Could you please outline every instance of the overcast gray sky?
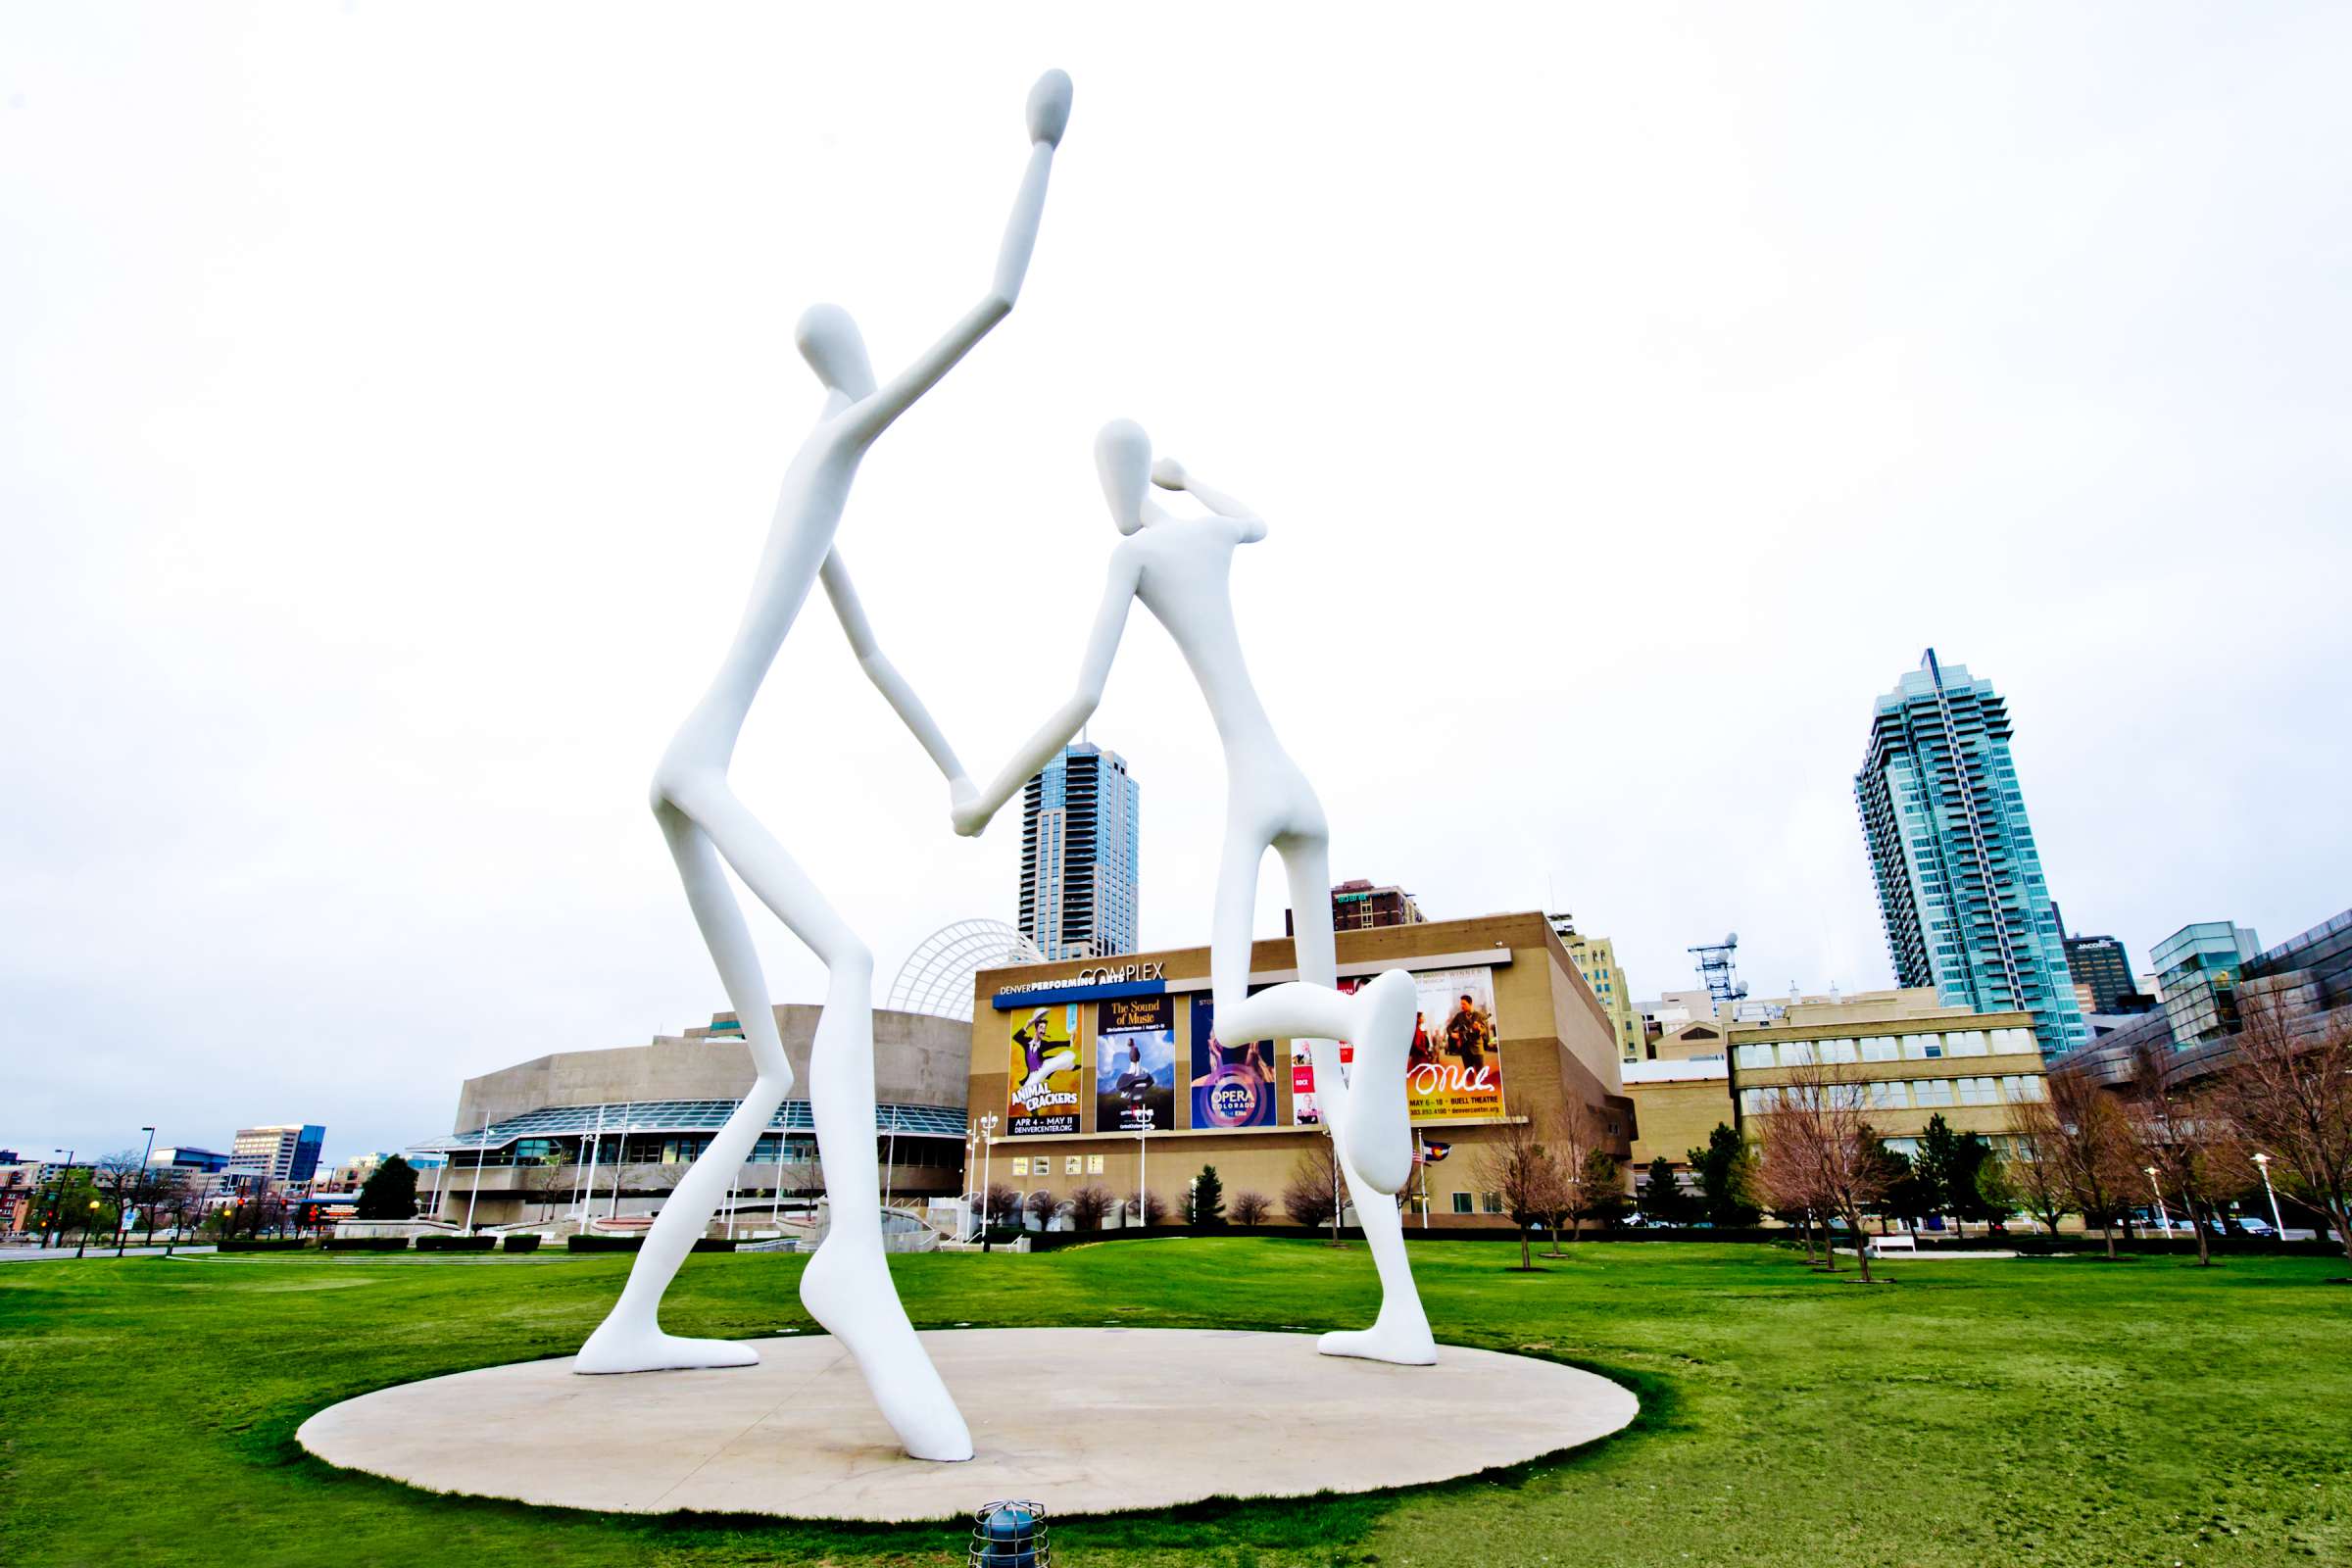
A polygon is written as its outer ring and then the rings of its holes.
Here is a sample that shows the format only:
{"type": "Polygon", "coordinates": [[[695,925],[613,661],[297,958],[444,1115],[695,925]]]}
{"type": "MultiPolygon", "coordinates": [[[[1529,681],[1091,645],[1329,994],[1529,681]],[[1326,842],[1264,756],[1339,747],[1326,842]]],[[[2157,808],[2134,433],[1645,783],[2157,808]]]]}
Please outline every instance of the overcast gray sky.
{"type": "MultiPolygon", "coordinates": [[[[978,772],[1065,695],[1112,535],[1089,467],[1092,431],[1118,414],[1272,521],[1234,583],[1256,677],[1333,818],[1337,872],[1406,884],[1437,916],[1556,904],[1615,942],[1641,995],[1692,983],[1685,947],[1735,929],[1758,992],[1890,981],[1850,790],[1872,704],[1930,645],[1999,685],[2051,885],[2073,926],[2147,947],[2188,919],[2236,917],[2274,943],[2352,903],[2346,809],[2352,220],[2352,13],[2340,7],[1539,9],[1068,8],[991,22],[970,8],[423,8],[8,7],[0,29],[0,1145],[221,1144],[241,1122],[321,1120],[334,1155],[446,1131],[461,1077],[552,1050],[636,1044],[724,1005],[643,800],[652,764],[732,630],[784,464],[818,403],[790,329],[811,300],[852,309],[885,370],[938,334],[983,289],[1023,160],[1022,97],[1041,68],[1067,68],[1078,99],[1020,309],[870,456],[839,536],[884,642],[978,772]]],[[[877,953],[883,983],[930,928],[1013,909],[1017,812],[975,844],[950,835],[940,781],[857,669],[820,601],[780,659],[739,752],[736,780],[877,953]]],[[[1143,939],[1166,947],[1203,939],[1222,787],[1213,732],[1164,634],[1139,617],[1093,729],[1143,780],[1143,939]]],[[[760,920],[774,996],[815,1000],[814,961],[760,920]]],[[[1258,928],[1281,930],[1269,868],[1258,928]]]]}

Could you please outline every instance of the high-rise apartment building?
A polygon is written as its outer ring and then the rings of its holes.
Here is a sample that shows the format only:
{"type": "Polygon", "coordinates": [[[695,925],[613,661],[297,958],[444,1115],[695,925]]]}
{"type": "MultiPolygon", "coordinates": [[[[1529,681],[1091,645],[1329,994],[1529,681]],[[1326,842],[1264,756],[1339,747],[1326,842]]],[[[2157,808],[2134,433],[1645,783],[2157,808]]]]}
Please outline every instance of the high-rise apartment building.
{"type": "Polygon", "coordinates": [[[1101,956],[1137,951],[1137,929],[1140,790],[1120,756],[1088,743],[1073,743],[1025,785],[1018,928],[1050,959],[1101,956]]]}
{"type": "Polygon", "coordinates": [[[1965,1006],[1980,1012],[2030,1011],[2041,1052],[2056,1056],[2089,1038],[2010,753],[2012,728],[2004,700],[1960,665],[1943,666],[1930,648],[1919,668],[1876,702],[1866,757],[1854,784],[1898,986],[1934,989],[1941,1006],[1965,1006]]]}
{"type": "Polygon", "coordinates": [[[1623,1062],[1642,1059],[1645,1036],[1643,1023],[1636,1008],[1624,970],[1617,963],[1610,939],[1577,933],[1570,915],[1557,914],[1550,916],[1551,927],[1577,964],[1586,981],[1611,1018],[1623,1062]]]}
{"type": "Polygon", "coordinates": [[[2063,942],[2068,970],[2076,986],[2087,989],[2091,1003],[2085,1010],[2104,1014],[2116,1011],[2117,999],[2134,993],[2134,975],[2125,947],[2113,936],[2065,936],[2063,942]]]}
{"type": "Polygon", "coordinates": [[[228,1174],[233,1178],[263,1178],[279,1183],[310,1181],[316,1172],[323,1143],[323,1126],[317,1124],[286,1124],[239,1129],[235,1134],[228,1163],[228,1174]]]}

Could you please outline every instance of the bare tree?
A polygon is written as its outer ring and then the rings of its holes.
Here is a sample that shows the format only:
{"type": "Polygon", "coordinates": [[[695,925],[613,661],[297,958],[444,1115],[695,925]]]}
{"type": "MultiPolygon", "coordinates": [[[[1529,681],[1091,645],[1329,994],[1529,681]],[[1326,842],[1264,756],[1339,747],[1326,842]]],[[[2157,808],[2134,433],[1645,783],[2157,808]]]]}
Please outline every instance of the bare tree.
{"type": "Polygon", "coordinates": [[[200,1225],[209,1205],[211,1197],[206,1180],[191,1172],[173,1172],[175,1178],[162,1196],[162,1205],[171,1222],[172,1230],[166,1246],[166,1254],[170,1255],[176,1245],[186,1239],[189,1232],[200,1225]]]}
{"type": "Polygon", "coordinates": [[[1232,1218],[1237,1225],[1253,1227],[1264,1224],[1273,1207],[1271,1200],[1262,1194],[1251,1191],[1238,1194],[1231,1202],[1232,1218]]]}
{"type": "MultiPolygon", "coordinates": [[[[1890,1176],[1878,1136],[1863,1116],[1861,1084],[1840,1080],[1828,1067],[1817,1063],[1793,1069],[1780,1091],[1780,1108],[1764,1118],[1766,1146],[1777,1136],[1794,1141],[1792,1156],[1811,1165],[1810,1196],[1807,1207],[1823,1215],[1843,1220],[1854,1242],[1863,1284],[1871,1283],[1869,1244],[1863,1229],[1863,1213],[1885,1198],[1890,1176]]],[[[1825,1247],[1835,1263],[1834,1242],[1825,1235],[1825,1247]]]]}
{"type": "Polygon", "coordinates": [[[146,1168],[140,1149],[130,1148],[105,1155],[98,1160],[93,1175],[94,1186],[105,1198],[114,1214],[116,1243],[121,1255],[131,1209],[138,1200],[144,1181],[146,1168]]]}
{"type": "MultiPolygon", "coordinates": [[[[1799,1227],[1807,1265],[1814,1265],[1813,1229],[1818,1216],[1820,1156],[1810,1144],[1821,1132],[1818,1118],[1803,1113],[1777,1112],[1757,1119],[1765,1135],[1751,1175],[1754,1188],[1767,1209],[1784,1222],[1799,1227]]],[[[1835,1272],[1836,1258],[1825,1231],[1824,1245],[1829,1267],[1835,1272]]]]}
{"type": "Polygon", "coordinates": [[[1529,1229],[1570,1211],[1574,1205],[1573,1181],[1559,1152],[1545,1139],[1545,1128],[1533,1119],[1504,1123],[1497,1138],[1479,1147],[1472,1170],[1482,1189],[1498,1194],[1504,1210],[1518,1230],[1522,1250],[1521,1271],[1534,1270],[1529,1229]]]}
{"type": "Polygon", "coordinates": [[[2221,1113],[2211,1092],[2184,1087],[2173,1062],[2143,1045],[2133,1057],[2133,1098],[2127,1111],[2137,1157],[2162,1191],[2176,1195],[2185,1210],[2196,1242],[2199,1266],[2211,1266],[2208,1221],[2220,1213],[2220,1194],[2243,1187],[2252,1167],[2240,1154],[2231,1120],[2221,1113]]]}
{"type": "Polygon", "coordinates": [[[2066,1174],[2068,1133],[2053,1107],[2052,1102],[2046,1098],[2017,1102],[2013,1110],[2013,1134],[2019,1156],[2010,1162],[2010,1176],[2024,1205],[2056,1237],[2060,1218],[2072,1210],[2071,1189],[2066,1174]]]}
{"type": "Polygon", "coordinates": [[[2269,1154],[2278,1177],[2291,1195],[2326,1213],[2348,1259],[2352,1261],[2352,1006],[2319,1011],[2301,998],[2276,992],[2252,996],[2240,990],[2241,1028],[2234,1061],[2221,1076],[2215,1101],[2246,1147],[2269,1154]]]}
{"type": "Polygon", "coordinates": [[[2128,1205],[2139,1173],[2132,1156],[2132,1140],[2124,1110],[2117,1100],[2080,1071],[2061,1068],[2047,1075],[2049,1109],[2059,1131],[2058,1163],[2070,1207],[2101,1231],[2109,1259],[2115,1258],[2113,1224],[2128,1205]]]}
{"type": "Polygon", "coordinates": [[[1140,1215],[1144,1226],[1148,1228],[1164,1223],[1167,1212],[1166,1203],[1156,1194],[1145,1192],[1128,1195],[1126,1202],[1129,1213],[1140,1215]]]}
{"type": "Polygon", "coordinates": [[[1099,1231],[1115,1200],[1108,1190],[1098,1184],[1090,1184],[1073,1191],[1070,1200],[1072,1224],[1075,1229],[1088,1232],[1099,1231]]]}
{"type": "Polygon", "coordinates": [[[983,1228],[998,1228],[1009,1223],[1017,1225],[1022,1207],[1022,1196],[1003,1184],[991,1183],[982,1198],[981,1211],[983,1228]]]}
{"type": "Polygon", "coordinates": [[[1309,1227],[1330,1224],[1336,1245],[1340,1205],[1338,1196],[1338,1173],[1327,1139],[1300,1152],[1287,1180],[1282,1199],[1283,1209],[1295,1223],[1309,1227]]]}
{"type": "Polygon", "coordinates": [[[1609,1149],[1605,1124],[1592,1104],[1573,1099],[1560,1110],[1535,1124],[1549,1154],[1552,1170],[1544,1193],[1548,1205],[1544,1215],[1554,1239],[1550,1255],[1559,1256],[1559,1241],[1563,1220],[1571,1227],[1571,1240],[1579,1239],[1585,1221],[1613,1211],[1615,1196],[1621,1192],[1622,1175],[1609,1149]]]}
{"type": "Polygon", "coordinates": [[[1058,1200],[1051,1191],[1040,1188],[1028,1194],[1024,1205],[1030,1217],[1034,1219],[1040,1232],[1048,1230],[1058,1204],[1058,1200]]]}
{"type": "Polygon", "coordinates": [[[542,1204],[542,1223],[551,1221],[557,1194],[569,1189],[576,1180],[561,1150],[551,1150],[535,1160],[524,1166],[519,1175],[519,1185],[525,1193],[536,1196],[542,1204]]]}

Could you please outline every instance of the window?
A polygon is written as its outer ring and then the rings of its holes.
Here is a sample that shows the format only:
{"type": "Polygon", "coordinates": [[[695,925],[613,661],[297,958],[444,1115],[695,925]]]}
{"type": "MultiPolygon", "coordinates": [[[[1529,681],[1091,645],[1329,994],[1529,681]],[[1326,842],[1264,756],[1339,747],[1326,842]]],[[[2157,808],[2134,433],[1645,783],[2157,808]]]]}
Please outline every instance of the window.
{"type": "Polygon", "coordinates": [[[2003,1098],[2012,1102],[2039,1102],[2045,1097],[2044,1079],[2032,1075],[2005,1075],[2000,1080],[2003,1098]]]}
{"type": "Polygon", "coordinates": [[[1907,1034],[1901,1038],[1901,1052],[1904,1059],[1936,1059],[1942,1055],[1941,1041],[1939,1036],[1933,1034],[1907,1034]]]}
{"type": "Polygon", "coordinates": [[[1086,1170],[1088,1174],[1102,1174],[1104,1170],[1104,1155],[1098,1153],[1086,1155],[1086,1170]]]}
{"type": "Polygon", "coordinates": [[[1481,1195],[1481,1207],[1483,1212],[1490,1214],[1500,1214],[1504,1211],[1500,1193],[1490,1192],[1481,1195]]]}
{"type": "Polygon", "coordinates": [[[1469,1192],[1456,1192],[1450,1195],[1452,1212],[1458,1214],[1470,1214],[1473,1210],[1473,1198],[1469,1192]]]}
{"type": "Polygon", "coordinates": [[[1814,1060],[1813,1042],[1799,1040],[1783,1042],[1780,1048],[1780,1060],[1782,1065],[1790,1067],[1812,1065],[1814,1060]]]}
{"type": "Polygon", "coordinates": [[[1913,1085],[1917,1105],[1922,1108],[1950,1106],[1955,1103],[1954,1087],[1952,1080],[1933,1079],[1916,1080],[1913,1085]]]}
{"type": "Polygon", "coordinates": [[[1997,1081],[1990,1077],[1971,1077],[1958,1080],[1958,1091],[1960,1102],[1964,1104],[1992,1104],[1998,1102],[1997,1081]]]}
{"type": "Polygon", "coordinates": [[[1890,1061],[1898,1058],[1898,1042],[1891,1036],[1865,1037],[1860,1040],[1860,1054],[1863,1061],[1890,1061]]]}
{"type": "Polygon", "coordinates": [[[1834,1039],[1818,1042],[1821,1062],[1834,1064],[1857,1062],[1859,1058],[1858,1042],[1853,1039],[1834,1039]]]}
{"type": "Polygon", "coordinates": [[[1769,1044],[1752,1043],[1740,1045],[1737,1051],[1737,1065],[1742,1069],[1768,1068],[1774,1065],[1773,1049],[1769,1044]]]}
{"type": "Polygon", "coordinates": [[[1895,1109],[1908,1108],[1909,1102],[1904,1084],[1899,1081],[1878,1081],[1868,1085],[1870,1106],[1876,1109],[1895,1109]]]}
{"type": "Polygon", "coordinates": [[[1980,1056],[1989,1054],[1990,1048],[1986,1032],[1980,1030],[1950,1032],[1946,1037],[1948,1054],[1954,1056],[1980,1056]]]}

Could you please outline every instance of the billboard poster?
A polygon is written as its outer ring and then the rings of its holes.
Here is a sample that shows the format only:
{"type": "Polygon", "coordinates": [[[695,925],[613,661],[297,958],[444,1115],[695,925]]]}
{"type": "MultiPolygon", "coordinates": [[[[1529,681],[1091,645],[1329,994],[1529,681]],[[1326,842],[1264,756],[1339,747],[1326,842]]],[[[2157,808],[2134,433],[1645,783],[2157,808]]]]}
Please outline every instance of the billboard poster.
{"type": "Polygon", "coordinates": [[[1099,1004],[1096,1036],[1096,1129],[1097,1133],[1175,1130],[1175,1065],[1174,997],[1164,995],[1111,999],[1099,1004]]]}
{"type": "Polygon", "coordinates": [[[1007,1136],[1080,1132],[1079,1048],[1077,1043],[1078,1004],[1071,1003],[1011,1013],[1008,1090],[1007,1136]]]}
{"type": "MultiPolygon", "coordinates": [[[[1315,1126],[1321,1123],[1320,1109],[1315,1091],[1314,1070],[1308,1046],[1305,1041],[1293,1041],[1288,1044],[1292,1082],[1292,1119],[1295,1126],[1315,1126]]],[[[1338,1049],[1344,1075],[1352,1065],[1352,1046],[1346,1042],[1339,1042],[1338,1049]]],[[[1344,979],[1340,984],[1344,991],[1352,992],[1357,982],[1344,979]]]]}
{"type": "Polygon", "coordinates": [[[1414,973],[1420,1006],[1406,1067],[1408,1112],[1415,1122],[1494,1118],[1504,1114],[1501,1054],[1495,1019],[1491,966],[1414,973]]]}
{"type": "Polygon", "coordinates": [[[1272,1042],[1267,1040],[1230,1047],[1215,1036],[1213,1001],[1199,994],[1191,999],[1191,1127],[1197,1130],[1273,1126],[1275,1121],[1277,1095],[1272,1042]]]}
{"type": "MultiPolygon", "coordinates": [[[[1492,1119],[1503,1115],[1502,1067],[1494,1004],[1491,966],[1414,973],[1419,1004],[1405,1068],[1408,1115],[1414,1123],[1492,1119]]],[[[1314,1096],[1313,1069],[1301,1045],[1292,1046],[1294,1120],[1303,1126],[1320,1121],[1314,1096]]],[[[1341,978],[1339,989],[1351,994],[1370,977],[1341,978]]],[[[1352,1049],[1343,1041],[1340,1054],[1344,1065],[1352,1065],[1352,1049]]]]}

